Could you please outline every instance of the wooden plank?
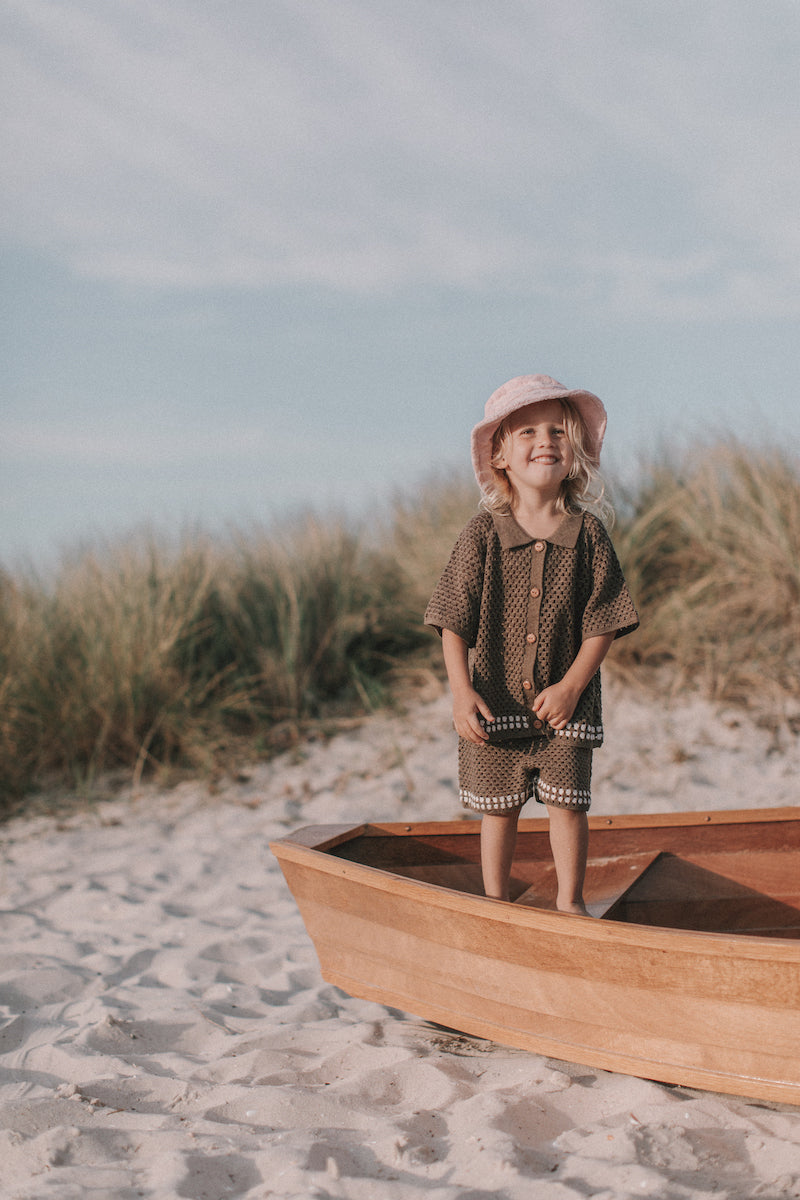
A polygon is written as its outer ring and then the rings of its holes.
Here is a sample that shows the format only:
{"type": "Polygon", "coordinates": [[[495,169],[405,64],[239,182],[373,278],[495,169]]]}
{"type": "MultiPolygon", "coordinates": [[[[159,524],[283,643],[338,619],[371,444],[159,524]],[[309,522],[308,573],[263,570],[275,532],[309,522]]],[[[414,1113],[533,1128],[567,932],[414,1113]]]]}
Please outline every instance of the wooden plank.
{"type": "MultiPolygon", "coordinates": [[[[728,825],[786,822],[795,825],[798,821],[798,809],[786,806],[778,808],[765,808],[697,811],[676,811],[643,814],[589,815],[589,829],[615,828],[620,829],[636,828],[643,829],[650,827],[665,828],[676,826],[728,825]]],[[[523,828],[525,822],[521,821],[519,827],[523,828]]]]}
{"type": "MultiPolygon", "coordinates": [[[[778,808],[665,812],[640,814],[589,815],[590,830],[613,829],[639,829],[713,825],[734,825],[758,823],[798,823],[798,809],[789,806],[778,808]]],[[[480,825],[479,819],[461,819],[454,821],[434,821],[407,823],[397,822],[370,822],[364,826],[365,836],[377,836],[410,834],[422,837],[427,834],[448,835],[459,833],[475,833],[480,825]]],[[[520,833],[546,831],[549,825],[547,817],[528,818],[522,817],[518,826],[520,833]]]]}
{"type": "Polygon", "coordinates": [[[780,848],[770,849],[751,848],[746,852],[704,852],[702,848],[681,856],[685,861],[720,876],[725,877],[757,892],[800,908],[800,873],[797,853],[793,850],[780,848]]]}
{"type": "MultiPolygon", "coordinates": [[[[590,915],[596,918],[606,916],[619,900],[654,862],[660,855],[659,851],[635,854],[607,859],[597,859],[588,861],[584,889],[584,900],[590,915]]],[[[555,868],[551,861],[536,864],[536,877],[528,888],[513,901],[518,905],[554,910],[556,889],[555,868]]],[[[525,875],[530,874],[530,865],[525,863],[525,875]]]]}
{"type": "Polygon", "coordinates": [[[433,884],[461,892],[482,896],[484,892],[480,863],[456,862],[452,863],[408,865],[396,871],[404,877],[433,884]]]}
{"type": "MultiPolygon", "coordinates": [[[[758,814],[752,814],[753,820],[725,822],[719,819],[707,824],[692,822],[644,826],[593,827],[590,833],[589,852],[591,857],[609,857],[660,850],[687,857],[697,852],[710,853],[740,852],[746,855],[758,850],[786,849],[800,854],[800,816],[795,813],[794,820],[761,820],[758,814]]],[[[520,857],[526,857],[527,843],[524,832],[518,839],[517,848],[520,857]]],[[[540,839],[534,834],[531,857],[537,857],[540,839]]]]}
{"type": "Polygon", "coordinates": [[[792,937],[800,936],[800,901],[797,882],[788,877],[797,856],[780,851],[762,852],[749,856],[738,854],[698,856],[699,861],[666,854],[621,897],[613,913],[617,919],[638,924],[655,925],[677,929],[792,937]]]}

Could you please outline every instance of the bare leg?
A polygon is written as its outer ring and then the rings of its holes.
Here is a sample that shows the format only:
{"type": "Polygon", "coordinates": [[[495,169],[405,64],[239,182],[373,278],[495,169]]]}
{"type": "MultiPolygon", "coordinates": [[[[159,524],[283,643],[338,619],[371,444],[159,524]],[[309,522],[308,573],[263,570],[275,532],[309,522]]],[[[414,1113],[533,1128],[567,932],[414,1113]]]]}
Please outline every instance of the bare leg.
{"type": "Polygon", "coordinates": [[[548,806],[550,842],[557,876],[558,890],[556,906],[559,911],[589,916],[583,900],[583,889],[588,851],[588,818],[585,812],[548,806]]]}
{"type": "Polygon", "coordinates": [[[487,897],[505,900],[509,900],[509,880],[515,845],[520,808],[505,813],[486,813],[481,818],[481,862],[485,893],[487,897]]]}

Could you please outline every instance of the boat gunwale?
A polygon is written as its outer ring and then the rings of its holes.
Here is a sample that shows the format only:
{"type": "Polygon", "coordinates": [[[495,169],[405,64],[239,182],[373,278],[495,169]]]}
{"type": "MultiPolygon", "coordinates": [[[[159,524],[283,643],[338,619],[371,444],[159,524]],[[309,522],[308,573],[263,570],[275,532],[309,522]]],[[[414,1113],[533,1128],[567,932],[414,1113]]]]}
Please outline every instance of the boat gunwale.
{"type": "MultiPolygon", "coordinates": [[[[315,870],[410,899],[416,894],[444,909],[544,932],[566,934],[576,938],[658,950],[679,950],[707,954],[713,957],[730,957],[732,953],[743,960],[797,963],[800,959],[800,940],[757,934],[675,928],[616,920],[603,920],[506,902],[453,889],[446,885],[415,879],[388,869],[337,857],[329,851],[361,836],[450,836],[454,833],[477,837],[477,822],[463,820],[451,822],[384,823],[372,822],[349,827],[330,825],[307,826],[269,844],[279,863],[284,858],[315,870]],[[335,831],[327,842],[323,838],[314,846],[297,840],[297,835],[314,832],[315,837],[326,830],[335,831]]],[[[800,822],[800,812],[792,808],[775,809],[714,810],[704,813],[635,814],[612,818],[594,817],[600,828],[609,828],[612,819],[616,828],[719,824],[800,822]]],[[[547,830],[547,817],[519,822],[520,833],[547,830]]]]}
{"type": "MultiPolygon", "coordinates": [[[[700,827],[743,824],[793,823],[800,821],[800,808],[786,806],[764,809],[727,809],[637,814],[589,815],[589,830],[700,827]]],[[[316,848],[324,852],[357,837],[405,836],[475,836],[480,823],[478,817],[447,821],[380,822],[370,821],[354,825],[334,824],[316,824],[304,826],[269,843],[280,845],[297,843],[298,835],[319,830],[322,837],[316,848]]],[[[519,834],[547,831],[549,825],[548,818],[520,818],[518,825],[519,834]]],[[[302,844],[309,846],[309,842],[304,839],[302,844]]]]}

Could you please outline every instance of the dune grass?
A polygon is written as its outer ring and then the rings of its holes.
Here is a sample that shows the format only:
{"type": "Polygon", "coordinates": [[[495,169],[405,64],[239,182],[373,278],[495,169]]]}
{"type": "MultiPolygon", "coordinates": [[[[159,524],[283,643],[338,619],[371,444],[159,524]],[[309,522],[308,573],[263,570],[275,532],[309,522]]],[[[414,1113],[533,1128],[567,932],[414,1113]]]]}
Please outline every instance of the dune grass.
{"type": "Polygon", "coordinates": [[[386,672],[426,637],[408,608],[403,575],[390,554],[367,546],[356,532],[339,523],[308,519],[272,535],[256,532],[223,543],[197,537],[172,550],[150,535],[82,556],[63,567],[50,587],[31,579],[0,581],[1,692],[0,789],[10,799],[43,780],[84,786],[102,772],[122,768],[135,774],[173,764],[204,771],[216,769],[246,738],[255,754],[267,748],[277,728],[320,715],[333,702],[363,711],[384,701],[386,672]]]}
{"type": "MultiPolygon", "coordinates": [[[[254,530],[222,539],[194,536],[173,547],[150,534],[67,558],[48,583],[31,575],[0,574],[0,809],[32,788],[49,783],[85,786],[104,772],[121,770],[136,778],[155,769],[220,770],[242,754],[257,757],[298,734],[305,722],[335,713],[362,713],[387,701],[397,669],[422,657],[438,665],[438,641],[420,625],[425,602],[462,524],[475,510],[477,495],[471,479],[451,476],[396,498],[362,530],[342,521],[309,517],[276,530],[254,530]]],[[[672,463],[658,461],[643,467],[637,484],[617,499],[618,519],[613,536],[642,618],[642,629],[614,647],[608,668],[655,679],[670,691],[696,686],[712,697],[782,714],[794,712],[800,700],[800,484],[796,462],[774,449],[754,454],[726,443],[672,463]]]]}
{"type": "Polygon", "coordinates": [[[775,448],[754,452],[733,442],[708,447],[675,465],[661,463],[646,471],[638,491],[624,503],[615,542],[642,616],[642,630],[619,644],[620,662],[668,667],[672,692],[684,687],[698,687],[711,698],[746,705],[763,713],[771,709],[776,720],[795,711],[800,695],[800,482],[797,462],[775,448]]]}

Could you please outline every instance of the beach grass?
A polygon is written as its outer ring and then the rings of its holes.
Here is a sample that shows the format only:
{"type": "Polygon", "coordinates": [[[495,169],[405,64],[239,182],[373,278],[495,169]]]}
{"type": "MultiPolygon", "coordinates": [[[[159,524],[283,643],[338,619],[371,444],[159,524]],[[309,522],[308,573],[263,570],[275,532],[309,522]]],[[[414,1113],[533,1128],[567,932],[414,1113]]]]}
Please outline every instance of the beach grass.
{"type": "Polygon", "coordinates": [[[65,561],[51,583],[5,575],[0,582],[1,668],[0,787],[8,801],[42,781],[85,787],[103,773],[123,769],[138,779],[145,771],[177,765],[197,771],[215,771],[246,743],[255,755],[285,742],[292,725],[333,710],[365,712],[386,700],[386,675],[396,663],[426,641],[416,613],[410,612],[403,573],[390,553],[370,544],[345,523],[308,518],[271,533],[256,530],[221,541],[197,535],[172,548],[151,533],[65,561]]]}
{"type": "MultiPolygon", "coordinates": [[[[301,735],[305,723],[368,712],[391,699],[393,680],[411,663],[439,664],[438,640],[420,624],[425,602],[461,527],[477,506],[473,481],[458,475],[432,481],[397,497],[363,523],[307,515],[274,529],[255,528],[215,538],[197,533],[173,544],[151,532],[66,557],[48,581],[30,572],[0,574],[0,782],[5,810],[33,788],[54,784],[85,788],[104,773],[122,772],[135,780],[152,771],[214,772],[229,768],[236,757],[265,755],[301,735]]],[[[792,716],[800,700],[800,486],[796,461],[776,449],[756,453],[726,442],[668,462],[661,459],[642,466],[636,484],[618,492],[614,540],[642,618],[641,630],[615,645],[608,667],[665,689],[698,688],[715,699],[792,716]]]]}
{"type": "Polygon", "coordinates": [[[800,476],[796,459],[777,448],[754,451],[733,441],[705,447],[673,463],[660,462],[645,470],[637,490],[623,499],[615,542],[643,619],[640,632],[619,644],[619,663],[667,668],[671,693],[692,687],[717,700],[746,706],[764,716],[795,721],[800,697],[800,476]]]}

